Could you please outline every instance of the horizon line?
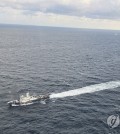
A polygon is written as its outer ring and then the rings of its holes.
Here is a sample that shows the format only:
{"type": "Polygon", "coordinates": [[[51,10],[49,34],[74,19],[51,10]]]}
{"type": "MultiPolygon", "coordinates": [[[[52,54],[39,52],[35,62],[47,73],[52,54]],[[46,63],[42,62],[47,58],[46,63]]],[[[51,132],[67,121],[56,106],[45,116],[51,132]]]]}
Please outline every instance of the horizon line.
{"type": "Polygon", "coordinates": [[[31,27],[29,26],[34,27],[44,27],[55,28],[59,28],[72,29],[79,29],[83,30],[81,29],[88,30],[100,30],[103,31],[101,30],[108,31],[120,31],[120,29],[111,29],[105,28],[107,29],[97,28],[92,28],[82,27],[84,28],[80,27],[72,27],[58,26],[44,25],[36,25],[32,24],[34,25],[30,24],[25,24],[11,23],[0,23],[0,26],[3,26],[1,25],[8,26],[6,25],[11,26],[26,26],[31,27]]]}

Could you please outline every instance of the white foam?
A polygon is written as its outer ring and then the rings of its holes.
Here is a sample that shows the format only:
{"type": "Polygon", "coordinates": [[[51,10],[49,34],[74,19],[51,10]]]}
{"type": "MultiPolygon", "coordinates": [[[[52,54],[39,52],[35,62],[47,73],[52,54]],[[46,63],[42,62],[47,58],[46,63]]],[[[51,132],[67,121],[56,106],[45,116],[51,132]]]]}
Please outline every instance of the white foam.
{"type": "Polygon", "coordinates": [[[46,102],[44,101],[40,101],[41,104],[46,104],[46,102]]]}
{"type": "Polygon", "coordinates": [[[91,93],[103,90],[116,88],[119,87],[120,87],[120,81],[112,81],[108,82],[99,84],[92,85],[77,89],[67,91],[59,93],[54,93],[50,95],[50,98],[62,98],[70,96],[74,96],[88,93],[91,93]]]}

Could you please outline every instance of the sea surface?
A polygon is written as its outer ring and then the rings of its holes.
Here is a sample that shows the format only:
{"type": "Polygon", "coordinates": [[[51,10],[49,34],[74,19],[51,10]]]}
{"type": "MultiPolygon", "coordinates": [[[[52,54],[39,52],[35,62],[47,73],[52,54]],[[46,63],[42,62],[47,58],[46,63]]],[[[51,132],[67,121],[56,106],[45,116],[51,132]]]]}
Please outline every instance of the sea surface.
{"type": "Polygon", "coordinates": [[[9,25],[0,25],[0,134],[120,134],[120,126],[115,120],[107,122],[108,117],[112,115],[119,117],[120,115],[120,31],[102,30],[77,29],[67,28],[42,27],[9,25]],[[8,101],[16,99],[22,94],[24,94],[28,92],[33,95],[46,94],[51,94],[50,100],[45,104],[39,103],[27,106],[15,107],[10,108],[7,104],[8,101]]]}

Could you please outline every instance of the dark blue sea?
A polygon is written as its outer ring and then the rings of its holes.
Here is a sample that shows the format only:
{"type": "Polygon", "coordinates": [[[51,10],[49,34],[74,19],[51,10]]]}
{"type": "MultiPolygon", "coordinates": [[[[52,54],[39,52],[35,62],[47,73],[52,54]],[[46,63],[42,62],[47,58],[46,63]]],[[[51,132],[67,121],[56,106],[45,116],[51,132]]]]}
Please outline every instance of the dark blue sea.
{"type": "Polygon", "coordinates": [[[108,117],[112,115],[120,117],[120,31],[102,30],[77,29],[67,28],[42,27],[28,26],[0,25],[0,134],[120,134],[120,124],[115,126],[116,122],[112,122],[111,127],[107,122],[108,117]],[[46,104],[39,103],[27,106],[15,107],[10,108],[7,104],[8,101],[16,99],[20,95],[29,92],[32,94],[56,94],[63,93],[66,91],[70,91],[66,95],[59,98],[50,99],[46,104]],[[73,96],[75,89],[79,89],[78,92],[83,92],[73,96]],[[86,88],[83,88],[87,86],[88,93],[85,92],[86,88]],[[96,86],[99,85],[99,88],[96,86]],[[107,84],[103,84],[107,82],[107,84]]]}

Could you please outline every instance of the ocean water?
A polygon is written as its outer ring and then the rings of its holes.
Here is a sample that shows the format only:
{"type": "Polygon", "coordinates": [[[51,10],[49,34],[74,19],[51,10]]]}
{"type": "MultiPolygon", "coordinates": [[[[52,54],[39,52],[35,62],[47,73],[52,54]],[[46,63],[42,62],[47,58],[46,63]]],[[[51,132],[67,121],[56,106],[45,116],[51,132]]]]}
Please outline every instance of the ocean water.
{"type": "Polygon", "coordinates": [[[106,123],[109,116],[114,115],[120,116],[120,31],[76,29],[44,27],[2,25],[0,27],[0,134],[120,134],[120,125],[113,128],[106,123]],[[50,93],[50,100],[45,104],[40,103],[27,106],[9,108],[7,104],[8,101],[18,98],[18,96],[27,92],[38,95],[50,93]]]}

